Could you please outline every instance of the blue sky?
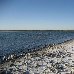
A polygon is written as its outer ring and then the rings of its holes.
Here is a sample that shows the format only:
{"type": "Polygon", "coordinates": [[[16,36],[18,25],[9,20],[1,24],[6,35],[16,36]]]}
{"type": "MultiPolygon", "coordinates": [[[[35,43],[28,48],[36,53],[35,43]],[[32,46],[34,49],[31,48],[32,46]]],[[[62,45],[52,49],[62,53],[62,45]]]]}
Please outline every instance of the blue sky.
{"type": "Polygon", "coordinates": [[[67,29],[71,30],[74,30],[74,0],[0,0],[0,30],[69,30],[67,29]]]}

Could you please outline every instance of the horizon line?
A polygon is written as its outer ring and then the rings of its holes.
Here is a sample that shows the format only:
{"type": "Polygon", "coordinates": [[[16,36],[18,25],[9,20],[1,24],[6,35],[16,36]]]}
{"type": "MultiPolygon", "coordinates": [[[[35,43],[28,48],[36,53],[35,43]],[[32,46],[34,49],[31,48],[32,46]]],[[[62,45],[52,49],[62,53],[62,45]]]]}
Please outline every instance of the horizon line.
{"type": "Polygon", "coordinates": [[[45,30],[41,29],[43,30],[37,30],[39,29],[35,30],[28,29],[26,30],[22,29],[24,30],[19,29],[17,30],[0,30],[1,31],[74,31],[74,30],[69,30],[71,29],[66,30],[62,30],[58,29],[59,30],[55,29],[51,29],[53,30],[49,29],[49,30],[43,29],[45,30]]]}

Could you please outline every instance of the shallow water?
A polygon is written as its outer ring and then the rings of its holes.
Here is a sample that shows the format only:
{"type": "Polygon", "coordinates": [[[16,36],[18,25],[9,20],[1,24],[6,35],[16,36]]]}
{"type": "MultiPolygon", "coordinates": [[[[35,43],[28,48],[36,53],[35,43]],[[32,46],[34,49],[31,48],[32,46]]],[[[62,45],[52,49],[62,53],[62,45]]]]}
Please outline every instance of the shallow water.
{"type": "Polygon", "coordinates": [[[0,61],[1,59],[4,55],[6,56],[13,53],[18,54],[20,53],[20,51],[24,52],[22,51],[27,51],[27,49],[29,49],[36,48],[37,50],[37,48],[45,45],[54,44],[54,43],[57,44],[67,40],[73,39],[74,37],[74,31],[11,31],[13,32],[10,31],[6,32],[0,32],[0,61]]]}

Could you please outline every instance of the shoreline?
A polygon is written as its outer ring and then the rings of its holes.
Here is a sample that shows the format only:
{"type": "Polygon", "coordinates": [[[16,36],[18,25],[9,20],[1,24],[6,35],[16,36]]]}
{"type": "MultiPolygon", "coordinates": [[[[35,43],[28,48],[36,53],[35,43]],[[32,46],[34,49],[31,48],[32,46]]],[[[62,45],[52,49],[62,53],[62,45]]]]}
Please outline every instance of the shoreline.
{"type": "Polygon", "coordinates": [[[1,59],[3,59],[1,63],[0,61],[0,64],[2,64],[6,62],[8,62],[12,60],[19,58],[17,57],[22,57],[26,55],[27,53],[31,53],[44,50],[45,49],[49,47],[53,47],[61,44],[70,42],[74,40],[74,39],[69,39],[71,40],[62,41],[64,42],[56,44],[52,44],[41,46],[37,46],[37,48],[32,48],[27,50],[29,51],[25,51],[21,52],[21,54],[16,55],[18,54],[14,54],[12,53],[11,55],[7,54],[10,56],[6,57],[8,56],[3,56],[3,58],[1,59]]]}
{"type": "Polygon", "coordinates": [[[23,55],[21,54],[21,56],[18,58],[13,60],[10,60],[10,61],[4,63],[4,64],[0,64],[0,73],[2,73],[4,71],[5,72],[6,70],[11,73],[10,74],[12,73],[12,74],[17,74],[20,73],[22,74],[28,71],[30,74],[33,74],[34,73],[34,74],[37,73],[37,74],[45,74],[46,71],[46,74],[50,73],[49,74],[57,74],[59,72],[60,73],[61,72],[62,74],[71,73],[72,72],[74,73],[74,67],[72,67],[72,71],[71,70],[70,68],[71,68],[72,65],[69,66],[69,68],[67,66],[65,66],[65,63],[66,63],[66,65],[73,63],[71,61],[74,61],[73,55],[74,56],[74,51],[73,51],[74,50],[74,40],[68,40],[68,41],[65,41],[56,45],[53,45],[53,46],[48,46],[49,47],[43,48],[44,49],[38,50],[38,51],[33,51],[34,52],[28,53],[23,55]],[[70,70],[67,70],[67,71],[62,71],[60,70],[61,67],[64,70],[63,68],[65,67],[66,70],[67,68],[70,69],[70,70]],[[58,65],[58,66],[62,66],[57,69],[56,67],[56,65],[58,65]],[[54,68],[52,64],[54,64],[54,68]],[[50,69],[54,69],[54,71],[50,69]],[[70,62],[67,62],[67,61],[70,61],[70,62]],[[11,71],[11,69],[13,70],[11,71]],[[69,57],[66,57],[69,56],[69,57]],[[64,60],[62,61],[62,60],[64,60]],[[63,62],[61,63],[61,62],[63,62]],[[57,63],[59,63],[57,64],[57,63]],[[47,68],[47,67],[49,67],[47,68]],[[47,73],[47,72],[49,72],[47,73]],[[59,55],[60,54],[60,55],[59,55]],[[66,59],[67,59],[67,60],[66,59]],[[66,60],[66,61],[65,60],[66,60]],[[71,62],[71,63],[70,63],[71,62]],[[35,64],[35,65],[34,65],[35,64]],[[33,68],[33,69],[32,69],[33,68]],[[15,71],[15,72],[14,72],[15,71]],[[37,72],[38,72],[38,73],[37,72]]]}

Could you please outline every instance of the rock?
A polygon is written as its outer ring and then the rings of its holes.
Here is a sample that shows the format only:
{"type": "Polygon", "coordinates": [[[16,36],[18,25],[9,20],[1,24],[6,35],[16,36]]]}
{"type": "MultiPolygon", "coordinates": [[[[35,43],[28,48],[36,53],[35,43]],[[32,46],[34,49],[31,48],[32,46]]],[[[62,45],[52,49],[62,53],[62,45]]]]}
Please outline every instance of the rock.
{"type": "Polygon", "coordinates": [[[4,71],[1,72],[1,74],[13,74],[9,71],[4,70],[4,71]]]}
{"type": "Polygon", "coordinates": [[[30,74],[29,71],[25,71],[27,72],[23,72],[23,74],[30,74]]]}
{"type": "Polygon", "coordinates": [[[14,66],[13,62],[10,66],[10,67],[14,66]]]}

